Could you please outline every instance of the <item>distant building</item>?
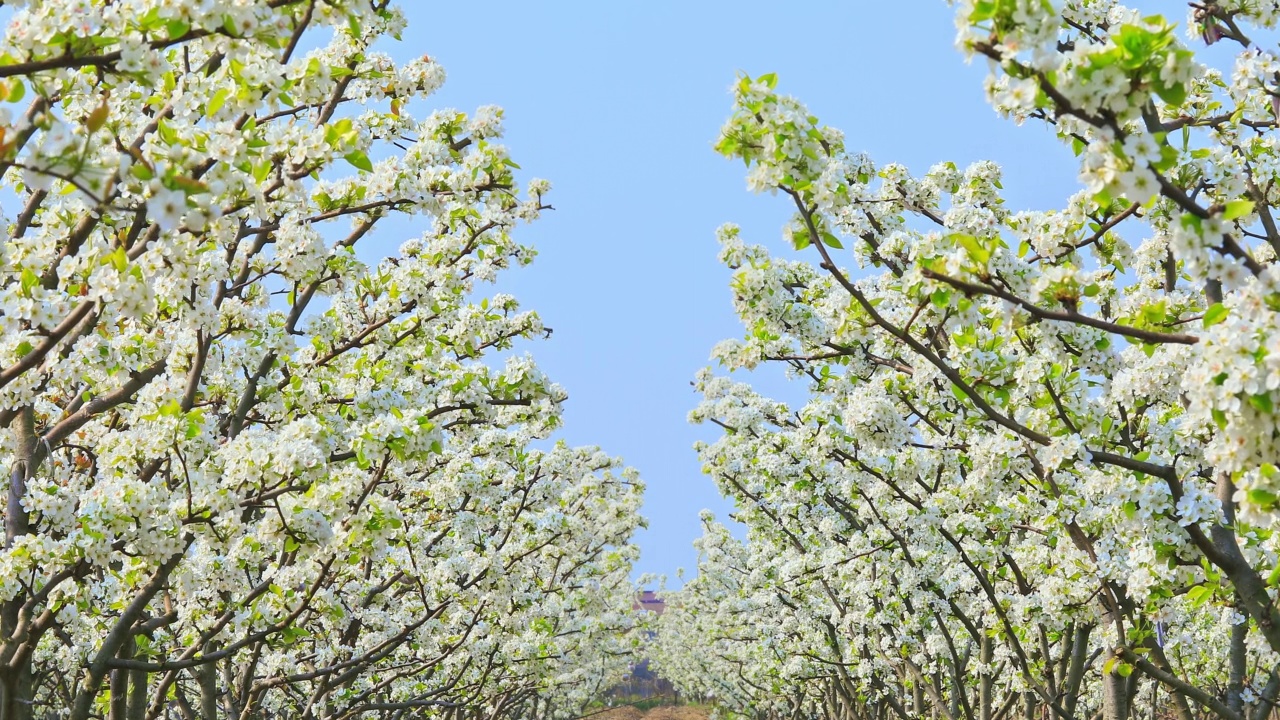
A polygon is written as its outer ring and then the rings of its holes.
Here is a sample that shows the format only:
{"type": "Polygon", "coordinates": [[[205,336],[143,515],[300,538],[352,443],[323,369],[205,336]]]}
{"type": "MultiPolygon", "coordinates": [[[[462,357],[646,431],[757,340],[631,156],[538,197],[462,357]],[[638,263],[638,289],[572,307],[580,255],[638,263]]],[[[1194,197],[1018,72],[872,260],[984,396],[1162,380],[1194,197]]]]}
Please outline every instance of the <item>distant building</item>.
{"type": "MultiPolygon", "coordinates": [[[[656,698],[676,698],[676,693],[671,683],[653,674],[649,667],[648,659],[644,659],[632,666],[628,674],[621,683],[610,690],[606,695],[613,702],[632,702],[643,699],[656,698]]],[[[639,592],[633,601],[633,610],[652,612],[661,616],[665,610],[665,601],[658,597],[655,591],[645,591],[639,592]]]]}
{"type": "Polygon", "coordinates": [[[654,591],[645,590],[641,592],[633,603],[633,610],[646,610],[661,615],[665,612],[665,601],[658,597],[654,591]]]}

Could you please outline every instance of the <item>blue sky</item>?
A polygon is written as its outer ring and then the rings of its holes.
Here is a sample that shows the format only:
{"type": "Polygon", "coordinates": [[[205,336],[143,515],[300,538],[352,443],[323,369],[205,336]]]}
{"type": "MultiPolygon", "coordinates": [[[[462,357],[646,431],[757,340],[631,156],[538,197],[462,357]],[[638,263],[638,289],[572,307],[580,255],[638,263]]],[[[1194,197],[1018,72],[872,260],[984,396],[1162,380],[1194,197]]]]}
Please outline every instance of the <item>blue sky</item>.
{"type": "MultiPolygon", "coordinates": [[[[1077,188],[1074,158],[1041,124],[1014,125],[997,117],[982,98],[983,63],[966,64],[953,46],[953,11],[938,0],[811,2],[796,10],[766,2],[495,2],[446,6],[414,0],[404,3],[411,25],[393,54],[405,57],[426,53],[444,65],[450,78],[433,105],[467,110],[493,103],[506,108],[506,143],[526,174],[552,180],[554,212],[521,231],[520,239],[539,248],[539,258],[531,267],[507,274],[498,283],[555,329],[552,339],[528,347],[543,369],[569,391],[564,438],[574,444],[597,444],[639,469],[648,484],[645,512],[651,526],[637,538],[644,554],[637,570],[674,575],[677,566],[694,569],[699,510],[710,507],[722,518],[730,509],[700,469],[691,444],[714,433],[688,424],[685,415],[698,401],[689,384],[717,341],[740,335],[728,288],[729,272],[716,262],[715,227],[727,221],[739,223],[747,240],[779,248],[788,210],[782,199],[746,192],[743,165],[720,158],[710,147],[731,108],[729,89],[737,72],[779,74],[779,90],[799,97],[827,124],[844,129],[850,149],[868,152],[877,163],[902,162],[918,174],[937,161],[995,160],[1004,166],[1008,202],[1015,208],[1059,206],[1077,188]]],[[[764,389],[780,386],[776,375],[759,379],[764,389]]]]}

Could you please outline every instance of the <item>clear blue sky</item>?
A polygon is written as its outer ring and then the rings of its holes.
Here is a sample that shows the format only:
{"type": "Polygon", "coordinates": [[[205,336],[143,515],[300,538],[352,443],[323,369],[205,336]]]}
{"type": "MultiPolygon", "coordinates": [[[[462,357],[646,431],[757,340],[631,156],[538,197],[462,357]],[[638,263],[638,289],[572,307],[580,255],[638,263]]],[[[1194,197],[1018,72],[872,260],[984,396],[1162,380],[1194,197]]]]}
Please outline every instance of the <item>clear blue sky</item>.
{"type": "Polygon", "coordinates": [[[781,91],[800,97],[827,124],[844,129],[850,149],[866,151],[879,163],[902,162],[919,174],[937,161],[992,159],[1005,166],[1007,196],[1014,207],[1057,207],[1077,188],[1075,158],[1039,123],[1018,127],[997,117],[982,98],[983,62],[966,65],[954,45],[953,11],[939,0],[810,2],[799,12],[777,3],[649,0],[642,2],[495,2],[450,5],[404,0],[411,24],[395,55],[427,54],[444,64],[450,78],[433,105],[468,110],[487,103],[506,108],[506,143],[526,175],[551,179],[553,212],[521,231],[520,239],[540,249],[532,267],[504,275],[498,285],[541,314],[555,336],[528,348],[545,371],[569,391],[564,437],[573,444],[597,444],[639,469],[648,484],[640,571],[666,573],[696,565],[691,541],[700,534],[698,512],[705,506],[724,518],[729,508],[700,469],[691,443],[713,433],[687,424],[686,414],[698,401],[689,383],[718,340],[740,335],[728,288],[729,272],[716,262],[715,227],[729,220],[741,224],[746,238],[778,248],[788,208],[777,198],[747,193],[743,166],[715,155],[710,146],[730,110],[734,72],[779,73],[781,91]]]}

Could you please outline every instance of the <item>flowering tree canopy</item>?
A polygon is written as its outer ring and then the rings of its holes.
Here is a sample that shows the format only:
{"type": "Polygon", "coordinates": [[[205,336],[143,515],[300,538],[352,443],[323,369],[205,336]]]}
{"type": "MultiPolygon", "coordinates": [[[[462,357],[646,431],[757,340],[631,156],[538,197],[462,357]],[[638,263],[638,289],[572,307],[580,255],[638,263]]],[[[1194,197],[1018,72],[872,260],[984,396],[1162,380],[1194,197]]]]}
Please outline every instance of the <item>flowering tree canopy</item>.
{"type": "Polygon", "coordinates": [[[917,176],[899,164],[878,165],[776,88],[775,76],[741,77],[717,150],[747,163],[750,189],[786,195],[795,206],[784,236],[794,248],[815,254],[815,263],[777,258],[727,225],[719,235],[745,337],[718,345],[714,355],[728,371],[781,363],[808,392],[802,405],[770,400],[743,383],[705,371],[696,381],[704,399],[692,418],[722,426],[723,437],[699,448],[705,469],[735,503],[747,537],[742,541],[707,518],[698,578],[670,598],[659,639],[661,668],[688,692],[714,694],[727,709],[791,717],[1050,718],[1266,718],[1278,699],[1280,548],[1280,307],[1279,152],[1280,55],[1251,38],[1269,34],[1280,17],[1280,4],[1263,0],[1207,0],[1193,5],[1184,39],[1170,21],[1102,0],[966,0],[955,3],[960,49],[989,63],[987,93],[997,111],[1015,120],[1047,123],[1078,158],[1082,190],[1054,210],[1018,211],[1005,205],[998,166],[942,163],[917,176]],[[1229,62],[1214,64],[1196,49],[1208,43],[1236,48],[1229,62]]]}
{"type": "Polygon", "coordinates": [[[545,209],[543,180],[517,188],[496,108],[413,116],[413,105],[442,85],[445,72],[427,56],[398,64],[374,46],[402,33],[405,19],[387,0],[36,0],[14,4],[0,49],[0,174],[17,205],[5,214],[0,252],[0,455],[9,477],[0,568],[0,717],[143,718],[392,718],[432,712],[491,717],[575,708],[622,671],[632,618],[630,572],[642,484],[601,451],[540,443],[559,426],[564,393],[525,356],[485,365],[481,357],[545,332],[540,320],[503,293],[484,297],[481,284],[534,256],[510,232],[545,209]],[[419,227],[390,257],[377,243],[395,218],[413,218],[419,227]]]}

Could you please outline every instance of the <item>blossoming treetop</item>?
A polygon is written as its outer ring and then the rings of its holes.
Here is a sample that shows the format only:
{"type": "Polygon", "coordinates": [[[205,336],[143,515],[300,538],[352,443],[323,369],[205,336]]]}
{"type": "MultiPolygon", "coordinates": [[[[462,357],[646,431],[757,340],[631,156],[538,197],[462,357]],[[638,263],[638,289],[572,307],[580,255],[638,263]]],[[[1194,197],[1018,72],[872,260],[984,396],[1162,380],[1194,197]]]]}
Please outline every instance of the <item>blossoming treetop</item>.
{"type": "Polygon", "coordinates": [[[1022,710],[1027,717],[1126,719],[1140,710],[1191,717],[1266,718],[1277,698],[1280,633],[1276,523],[1280,493],[1280,272],[1277,268],[1277,56],[1250,38],[1274,28],[1280,8],[1270,2],[1206,2],[1192,8],[1188,46],[1169,21],[1105,1],[980,0],[956,3],[960,48],[989,62],[988,95],[1002,115],[1047,123],[1079,158],[1082,189],[1057,210],[1017,211],[1006,206],[996,165],[940,163],[921,176],[851,151],[843,135],[776,90],[776,77],[741,78],[717,149],[747,163],[749,188],[787,195],[796,210],[784,233],[792,246],[815,254],[815,263],[781,260],[726,226],[720,240],[746,337],[719,345],[714,355],[730,370],[780,362],[808,386],[808,401],[798,408],[763,397],[747,385],[705,371],[697,381],[705,400],[692,417],[724,427],[724,437],[700,448],[704,463],[749,529],[744,543],[708,519],[699,579],[670,600],[659,656],[691,692],[714,692],[729,708],[786,714],[822,712],[833,718],[944,716],[989,720],[1022,710]],[[1207,42],[1236,45],[1234,64],[1224,70],[1205,63],[1190,47],[1207,42]]]}
{"type": "Polygon", "coordinates": [[[558,426],[564,393],[527,358],[512,357],[500,368],[479,362],[484,354],[542,334],[541,321],[504,294],[481,297],[479,283],[534,257],[510,232],[544,210],[545,181],[518,188],[501,137],[500,109],[412,115],[413,104],[443,83],[444,71],[427,56],[399,64],[372,46],[403,31],[403,15],[386,0],[259,0],[204,2],[43,0],[16,8],[0,45],[0,174],[19,199],[0,248],[0,444],[9,476],[0,585],[0,718],[26,718],[43,709],[68,708],[71,717],[379,717],[418,708],[455,708],[494,715],[579,704],[626,661],[617,653],[630,620],[629,572],[641,484],[615,460],[592,448],[529,448],[558,426]],[[422,230],[383,260],[369,246],[393,217],[412,217],[422,230]]]}

